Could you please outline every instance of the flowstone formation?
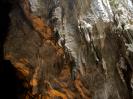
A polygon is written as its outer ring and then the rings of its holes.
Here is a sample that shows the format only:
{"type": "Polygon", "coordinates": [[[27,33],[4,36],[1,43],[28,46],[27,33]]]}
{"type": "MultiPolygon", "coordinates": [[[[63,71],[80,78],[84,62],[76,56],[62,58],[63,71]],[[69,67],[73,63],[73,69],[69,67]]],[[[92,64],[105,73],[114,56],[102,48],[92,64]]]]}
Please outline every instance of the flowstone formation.
{"type": "Polygon", "coordinates": [[[12,9],[10,13],[11,25],[10,23],[9,31],[4,44],[4,54],[5,60],[10,60],[14,66],[21,75],[21,77],[24,81],[23,86],[28,89],[26,92],[18,96],[22,99],[132,99],[133,97],[132,93],[133,85],[133,76],[132,78],[133,64],[132,60],[133,58],[133,28],[132,30],[133,24],[133,5],[131,0],[14,0],[12,4],[12,9]]]}

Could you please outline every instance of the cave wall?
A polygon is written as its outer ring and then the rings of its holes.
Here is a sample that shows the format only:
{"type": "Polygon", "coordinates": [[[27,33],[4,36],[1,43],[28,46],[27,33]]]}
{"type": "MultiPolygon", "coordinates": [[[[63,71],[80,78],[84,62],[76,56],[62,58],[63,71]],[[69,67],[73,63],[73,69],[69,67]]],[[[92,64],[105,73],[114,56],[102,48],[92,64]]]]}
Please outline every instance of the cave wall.
{"type": "Polygon", "coordinates": [[[69,0],[65,1],[61,0],[16,0],[10,13],[11,24],[10,25],[9,31],[4,44],[4,56],[6,60],[10,60],[16,69],[23,74],[23,78],[25,79],[27,87],[29,89],[25,95],[19,96],[25,99],[38,98],[47,99],[53,99],[56,97],[61,97],[64,99],[132,99],[132,32],[132,1],[128,0],[85,0],[69,0]]]}

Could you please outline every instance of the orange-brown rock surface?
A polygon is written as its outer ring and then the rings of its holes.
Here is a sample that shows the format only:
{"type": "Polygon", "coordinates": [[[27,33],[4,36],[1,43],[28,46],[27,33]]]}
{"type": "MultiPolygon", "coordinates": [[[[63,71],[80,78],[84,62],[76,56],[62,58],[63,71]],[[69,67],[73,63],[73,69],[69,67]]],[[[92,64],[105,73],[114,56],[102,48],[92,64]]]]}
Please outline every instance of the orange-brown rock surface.
{"type": "MultiPolygon", "coordinates": [[[[127,11],[126,13],[132,9],[126,10],[121,2],[118,4],[121,9],[117,11],[111,1],[107,0],[15,0],[16,2],[12,3],[12,9],[9,14],[11,22],[8,34],[4,43],[4,59],[10,61],[16,69],[20,78],[24,80],[23,86],[28,89],[22,94],[18,96],[21,99],[132,99],[132,59],[132,44],[132,36],[132,32],[131,28],[126,28],[126,23],[128,27],[128,22],[133,20],[131,15],[127,21],[123,19],[124,14],[122,8],[127,11]]],[[[131,4],[131,1],[126,0],[131,4]]],[[[132,8],[132,6],[126,5],[132,8]]]]}

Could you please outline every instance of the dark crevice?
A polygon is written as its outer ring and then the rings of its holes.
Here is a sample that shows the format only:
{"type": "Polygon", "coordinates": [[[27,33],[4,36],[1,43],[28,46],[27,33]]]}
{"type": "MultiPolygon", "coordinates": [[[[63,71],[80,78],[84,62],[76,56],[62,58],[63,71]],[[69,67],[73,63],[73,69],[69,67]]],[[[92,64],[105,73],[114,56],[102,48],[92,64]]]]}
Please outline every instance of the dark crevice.
{"type": "Polygon", "coordinates": [[[131,64],[127,61],[129,60],[125,59],[125,63],[127,66],[127,70],[123,70],[122,73],[123,71],[125,81],[127,85],[128,90],[130,99],[132,99],[132,94],[131,81],[132,73],[131,64]]]}
{"type": "Polygon", "coordinates": [[[10,22],[9,13],[11,8],[11,4],[8,2],[5,1],[7,0],[3,1],[5,0],[1,0],[0,3],[0,14],[1,12],[0,19],[0,60],[2,63],[3,57],[3,48],[4,42],[6,38],[7,33],[9,28],[10,22]]]}
{"type": "Polygon", "coordinates": [[[18,99],[19,94],[24,93],[25,89],[23,86],[23,82],[24,82],[23,80],[19,78],[18,72],[16,68],[12,65],[10,61],[6,60],[4,60],[4,46],[3,46],[7,36],[8,30],[9,32],[10,21],[9,14],[12,8],[12,4],[14,4],[9,0],[11,2],[8,2],[8,0],[0,0],[0,14],[1,12],[0,19],[0,99],[18,99]]]}
{"type": "Polygon", "coordinates": [[[0,97],[3,97],[3,99],[19,99],[17,97],[18,91],[19,91],[17,87],[20,85],[21,85],[20,79],[19,78],[17,74],[17,71],[11,63],[11,62],[6,60],[4,61],[3,62],[3,63],[0,68],[0,97]]]}

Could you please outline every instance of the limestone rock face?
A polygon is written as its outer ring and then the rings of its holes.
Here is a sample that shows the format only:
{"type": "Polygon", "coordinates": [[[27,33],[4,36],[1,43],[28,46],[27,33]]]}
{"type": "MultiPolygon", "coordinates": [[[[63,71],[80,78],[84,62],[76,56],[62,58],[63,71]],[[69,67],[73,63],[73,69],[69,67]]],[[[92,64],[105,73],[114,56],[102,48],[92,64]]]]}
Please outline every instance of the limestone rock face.
{"type": "Polygon", "coordinates": [[[21,78],[25,80],[25,86],[29,89],[22,96],[18,96],[24,99],[90,99],[132,99],[133,77],[132,79],[133,64],[132,60],[133,49],[132,45],[133,37],[132,26],[133,10],[132,12],[133,5],[131,0],[16,0],[10,13],[11,22],[8,35],[4,44],[4,56],[6,60],[10,60],[16,69],[24,76],[21,78]]]}

